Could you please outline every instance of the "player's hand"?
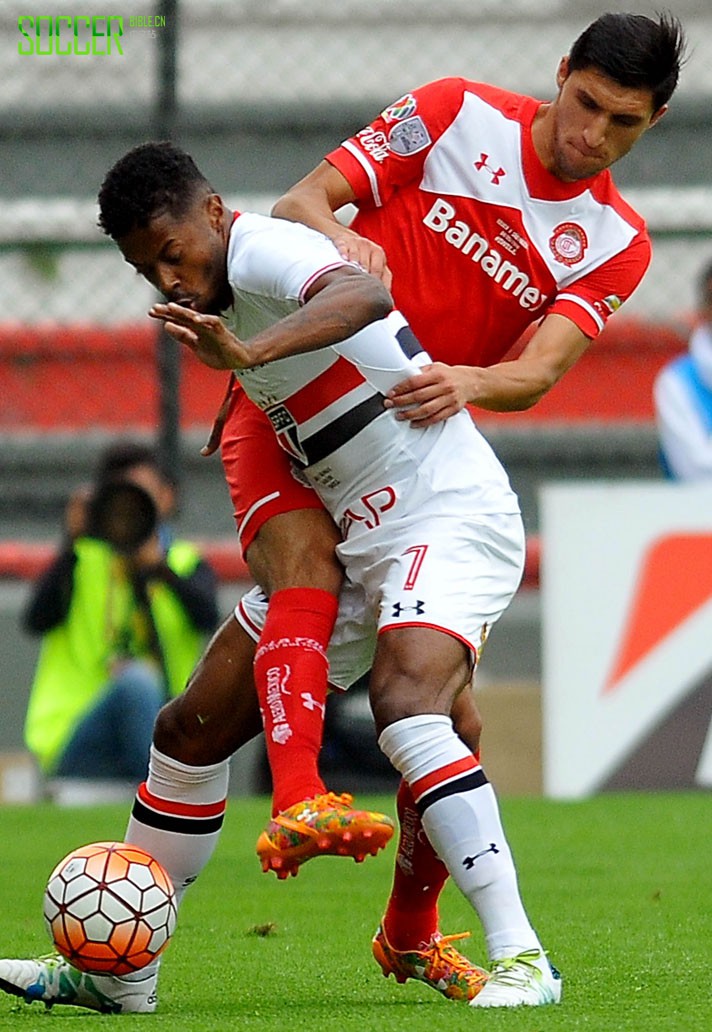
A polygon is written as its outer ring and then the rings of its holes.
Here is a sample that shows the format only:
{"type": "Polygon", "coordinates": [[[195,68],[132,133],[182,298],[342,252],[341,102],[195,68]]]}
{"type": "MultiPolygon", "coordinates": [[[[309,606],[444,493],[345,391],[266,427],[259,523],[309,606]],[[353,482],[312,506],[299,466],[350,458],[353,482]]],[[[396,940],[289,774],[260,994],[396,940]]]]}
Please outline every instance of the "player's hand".
{"type": "Polygon", "coordinates": [[[150,316],[163,322],[167,333],[179,343],[186,345],[204,365],[220,370],[248,368],[253,364],[249,351],[239,339],[232,334],[218,316],[200,313],[176,303],[156,303],[149,311],[150,316]]]}
{"type": "Polygon", "coordinates": [[[389,391],[384,406],[396,410],[396,418],[403,421],[408,420],[415,427],[423,428],[442,421],[455,414],[464,407],[468,400],[462,369],[441,363],[434,363],[423,367],[420,373],[408,378],[389,391]]]}
{"type": "Polygon", "coordinates": [[[332,236],[332,240],[342,257],[358,264],[366,271],[380,279],[389,290],[391,286],[392,275],[387,263],[385,252],[379,245],[363,237],[346,227],[343,227],[332,236]]]}

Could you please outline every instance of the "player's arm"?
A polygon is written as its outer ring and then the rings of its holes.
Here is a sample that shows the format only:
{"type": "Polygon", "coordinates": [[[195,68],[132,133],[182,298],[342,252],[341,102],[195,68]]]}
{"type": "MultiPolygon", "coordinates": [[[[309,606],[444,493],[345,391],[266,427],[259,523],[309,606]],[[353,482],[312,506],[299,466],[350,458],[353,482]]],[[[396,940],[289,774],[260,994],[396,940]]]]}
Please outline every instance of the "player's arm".
{"type": "Polygon", "coordinates": [[[390,286],[391,275],[386,263],[385,253],[380,246],[361,236],[340,222],[335,213],[346,205],[355,202],[356,196],[350,184],[343,174],[325,159],[311,172],[287,191],[276,203],[271,212],[272,216],[304,224],[324,234],[332,240],[343,257],[358,264],[367,271],[377,276],[390,286]]]}
{"type": "Polygon", "coordinates": [[[164,323],[167,332],[177,341],[189,347],[204,364],[216,369],[246,369],[293,355],[305,353],[339,343],[375,321],[385,318],[394,309],[391,295],[378,279],[352,266],[339,266],[321,274],[308,288],[301,307],[246,341],[241,341],[229,330],[218,316],[202,314],[174,303],[154,305],[148,314],[164,323]]]}
{"type": "Polygon", "coordinates": [[[423,367],[418,376],[405,380],[389,393],[386,406],[408,410],[397,413],[399,419],[409,419],[416,426],[428,426],[451,416],[469,403],[490,411],[517,411],[529,409],[554,386],[583,353],[591,341],[574,322],[562,315],[552,314],[544,319],[518,358],[486,367],[454,366],[438,363],[423,367]]]}

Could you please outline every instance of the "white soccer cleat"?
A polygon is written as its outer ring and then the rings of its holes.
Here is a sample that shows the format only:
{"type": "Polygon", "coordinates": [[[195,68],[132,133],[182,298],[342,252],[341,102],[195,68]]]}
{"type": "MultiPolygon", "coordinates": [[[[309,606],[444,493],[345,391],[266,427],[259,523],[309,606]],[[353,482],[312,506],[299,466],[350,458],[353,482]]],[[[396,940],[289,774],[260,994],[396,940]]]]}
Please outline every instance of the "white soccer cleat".
{"type": "Polygon", "coordinates": [[[49,1008],[56,1004],[67,1004],[106,1013],[151,1013],[156,1010],[157,999],[156,990],[157,970],[137,981],[129,981],[121,977],[83,973],[73,967],[58,954],[27,960],[0,959],[0,989],[29,1003],[37,1001],[42,1002],[49,1008]]]}
{"type": "Polygon", "coordinates": [[[468,1004],[473,1007],[500,1007],[539,1006],[561,1002],[562,982],[560,974],[549,962],[545,955],[539,949],[530,949],[510,958],[501,959],[493,962],[489,979],[479,993],[468,1004]]]}

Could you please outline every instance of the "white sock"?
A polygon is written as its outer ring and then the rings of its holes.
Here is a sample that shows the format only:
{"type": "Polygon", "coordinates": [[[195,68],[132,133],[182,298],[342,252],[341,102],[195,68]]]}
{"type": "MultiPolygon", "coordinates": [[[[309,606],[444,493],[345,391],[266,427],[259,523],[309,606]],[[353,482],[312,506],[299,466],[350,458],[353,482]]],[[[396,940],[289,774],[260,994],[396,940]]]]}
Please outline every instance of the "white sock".
{"type": "Polygon", "coordinates": [[[400,720],[386,728],[379,738],[379,746],[410,785],[428,837],[459,888],[475,909],[482,923],[489,957],[494,960],[533,948],[542,949],[527,917],[519,893],[513,859],[501,824],[495,795],[481,768],[470,751],[455,733],[449,716],[425,714],[400,720]]]}
{"type": "Polygon", "coordinates": [[[187,886],[194,882],[214,852],[221,831],[226,805],[229,770],[228,760],[211,766],[194,767],[184,764],[160,752],[151,746],[148,780],[139,786],[124,840],[145,849],[161,863],[171,878],[176,892],[176,904],[180,902],[187,886]]]}

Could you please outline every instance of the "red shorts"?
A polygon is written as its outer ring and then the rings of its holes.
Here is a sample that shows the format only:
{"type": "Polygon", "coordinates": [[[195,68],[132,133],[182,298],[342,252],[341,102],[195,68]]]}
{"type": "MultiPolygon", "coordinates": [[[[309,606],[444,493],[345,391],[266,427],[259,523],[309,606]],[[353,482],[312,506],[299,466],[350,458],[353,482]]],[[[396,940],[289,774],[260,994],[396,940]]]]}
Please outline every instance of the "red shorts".
{"type": "Polygon", "coordinates": [[[232,501],[238,536],[243,556],[262,525],[278,514],[301,509],[323,509],[323,504],[314,490],[297,479],[289,458],[279,444],[269,419],[246,395],[237,381],[232,389],[228,413],[221,439],[221,455],[226,479],[232,501]]]}

